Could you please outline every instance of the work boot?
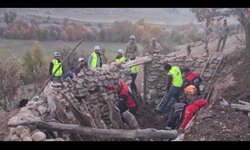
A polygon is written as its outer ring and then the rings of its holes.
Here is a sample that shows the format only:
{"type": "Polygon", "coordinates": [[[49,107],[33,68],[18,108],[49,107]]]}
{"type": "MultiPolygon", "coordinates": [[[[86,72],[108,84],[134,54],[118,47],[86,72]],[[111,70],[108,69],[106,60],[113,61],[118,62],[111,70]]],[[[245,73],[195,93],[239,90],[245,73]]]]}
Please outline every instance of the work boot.
{"type": "Polygon", "coordinates": [[[155,108],[156,111],[161,112],[163,111],[159,108],[155,108]]]}

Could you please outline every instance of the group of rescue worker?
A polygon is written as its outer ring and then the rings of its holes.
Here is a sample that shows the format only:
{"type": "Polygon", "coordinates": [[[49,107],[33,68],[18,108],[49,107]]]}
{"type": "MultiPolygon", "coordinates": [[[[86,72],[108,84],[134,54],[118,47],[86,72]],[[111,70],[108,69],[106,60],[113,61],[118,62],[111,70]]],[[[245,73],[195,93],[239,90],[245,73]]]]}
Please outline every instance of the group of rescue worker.
{"type": "MultiPolygon", "coordinates": [[[[187,124],[198,110],[204,107],[208,104],[205,99],[200,98],[200,90],[199,86],[202,81],[198,73],[192,71],[188,68],[183,68],[176,66],[171,66],[170,64],[166,64],[164,68],[167,74],[167,91],[166,95],[162,104],[159,108],[155,108],[156,111],[162,112],[168,104],[172,97],[175,99],[176,103],[171,106],[171,110],[168,115],[168,117],[166,129],[184,129],[187,124]],[[180,93],[184,90],[185,94],[185,100],[182,102],[180,102],[179,97],[180,93]],[[184,74],[185,78],[183,81],[182,74],[184,74]]],[[[139,68],[139,66],[132,66],[131,69],[131,73],[132,81],[130,87],[123,81],[117,81],[110,85],[103,83],[103,86],[108,90],[116,90],[119,97],[117,106],[121,114],[127,110],[135,116],[139,107],[135,94],[138,94],[137,88],[135,82],[139,68]]],[[[71,79],[78,75],[81,71],[85,73],[93,68],[102,67],[102,59],[99,46],[94,46],[94,51],[89,57],[87,63],[81,56],[78,60],[79,64],[75,67],[71,67],[67,73],[67,77],[71,78],[71,79]]],[[[125,61],[131,61],[137,59],[140,55],[138,45],[135,40],[135,35],[130,36],[130,40],[127,44],[125,53],[121,48],[117,52],[117,56],[114,62],[125,61]]],[[[62,64],[55,74],[54,72],[59,66],[62,62],[60,52],[54,52],[54,58],[51,62],[49,71],[50,75],[54,74],[52,80],[54,82],[62,82],[63,79],[64,69],[62,64]]],[[[156,42],[156,38],[152,38],[148,51],[149,54],[159,54],[163,50],[159,43],[156,42]]],[[[122,118],[124,123],[127,121],[122,118]]]]}

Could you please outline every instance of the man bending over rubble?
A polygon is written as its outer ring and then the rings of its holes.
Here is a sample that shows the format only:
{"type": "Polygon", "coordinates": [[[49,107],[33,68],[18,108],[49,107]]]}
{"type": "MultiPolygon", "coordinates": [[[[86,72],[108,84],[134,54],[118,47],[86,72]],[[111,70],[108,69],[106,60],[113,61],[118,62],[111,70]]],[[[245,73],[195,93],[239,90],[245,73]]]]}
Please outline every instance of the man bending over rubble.
{"type": "Polygon", "coordinates": [[[196,112],[202,108],[207,106],[208,104],[206,100],[197,95],[197,91],[198,92],[195,86],[194,85],[190,85],[185,88],[185,93],[187,100],[185,101],[189,102],[187,104],[183,103],[174,103],[176,104],[172,105],[171,110],[168,115],[167,125],[166,128],[167,130],[174,129],[178,129],[183,130],[195,114],[196,112]]]}
{"type": "MultiPolygon", "coordinates": [[[[138,104],[136,99],[131,90],[127,85],[125,82],[121,81],[117,81],[112,84],[114,85],[107,85],[105,82],[103,85],[106,89],[111,90],[116,90],[119,96],[118,104],[118,108],[119,108],[121,114],[129,109],[129,112],[133,114],[135,116],[136,113],[138,109],[138,104]]],[[[122,119],[124,123],[124,119],[122,117],[122,119]]]]}

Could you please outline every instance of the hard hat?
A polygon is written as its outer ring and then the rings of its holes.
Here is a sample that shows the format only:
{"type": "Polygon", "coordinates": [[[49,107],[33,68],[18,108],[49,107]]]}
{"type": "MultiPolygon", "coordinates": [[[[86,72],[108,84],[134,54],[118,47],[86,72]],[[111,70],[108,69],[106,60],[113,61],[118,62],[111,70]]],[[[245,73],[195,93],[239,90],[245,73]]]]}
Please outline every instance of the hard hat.
{"type": "Polygon", "coordinates": [[[82,57],[78,59],[79,62],[84,61],[84,57],[83,59],[82,57]]]}
{"type": "Polygon", "coordinates": [[[150,40],[152,41],[156,41],[156,38],[154,37],[150,40]]]}
{"type": "Polygon", "coordinates": [[[54,52],[54,56],[61,56],[59,52],[54,52]]]}
{"type": "Polygon", "coordinates": [[[133,36],[132,34],[130,37],[131,41],[133,39],[134,41],[135,37],[134,34],[133,36]]]}
{"type": "Polygon", "coordinates": [[[96,46],[95,45],[94,50],[100,50],[100,47],[98,46],[96,46]]]}
{"type": "Polygon", "coordinates": [[[185,90],[185,94],[191,94],[192,95],[197,93],[198,92],[195,86],[194,85],[190,85],[186,87],[185,90]]]}
{"type": "Polygon", "coordinates": [[[120,49],[119,48],[118,53],[122,53],[123,55],[123,51],[124,50],[120,49]]]}

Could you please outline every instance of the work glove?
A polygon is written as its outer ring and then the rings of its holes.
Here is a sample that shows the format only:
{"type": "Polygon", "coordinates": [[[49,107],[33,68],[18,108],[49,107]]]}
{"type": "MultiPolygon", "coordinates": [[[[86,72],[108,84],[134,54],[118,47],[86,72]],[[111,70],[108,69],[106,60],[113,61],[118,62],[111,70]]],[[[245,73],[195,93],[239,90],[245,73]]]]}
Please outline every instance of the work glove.
{"type": "Polygon", "coordinates": [[[108,86],[106,83],[103,83],[103,85],[107,90],[108,86]]]}

